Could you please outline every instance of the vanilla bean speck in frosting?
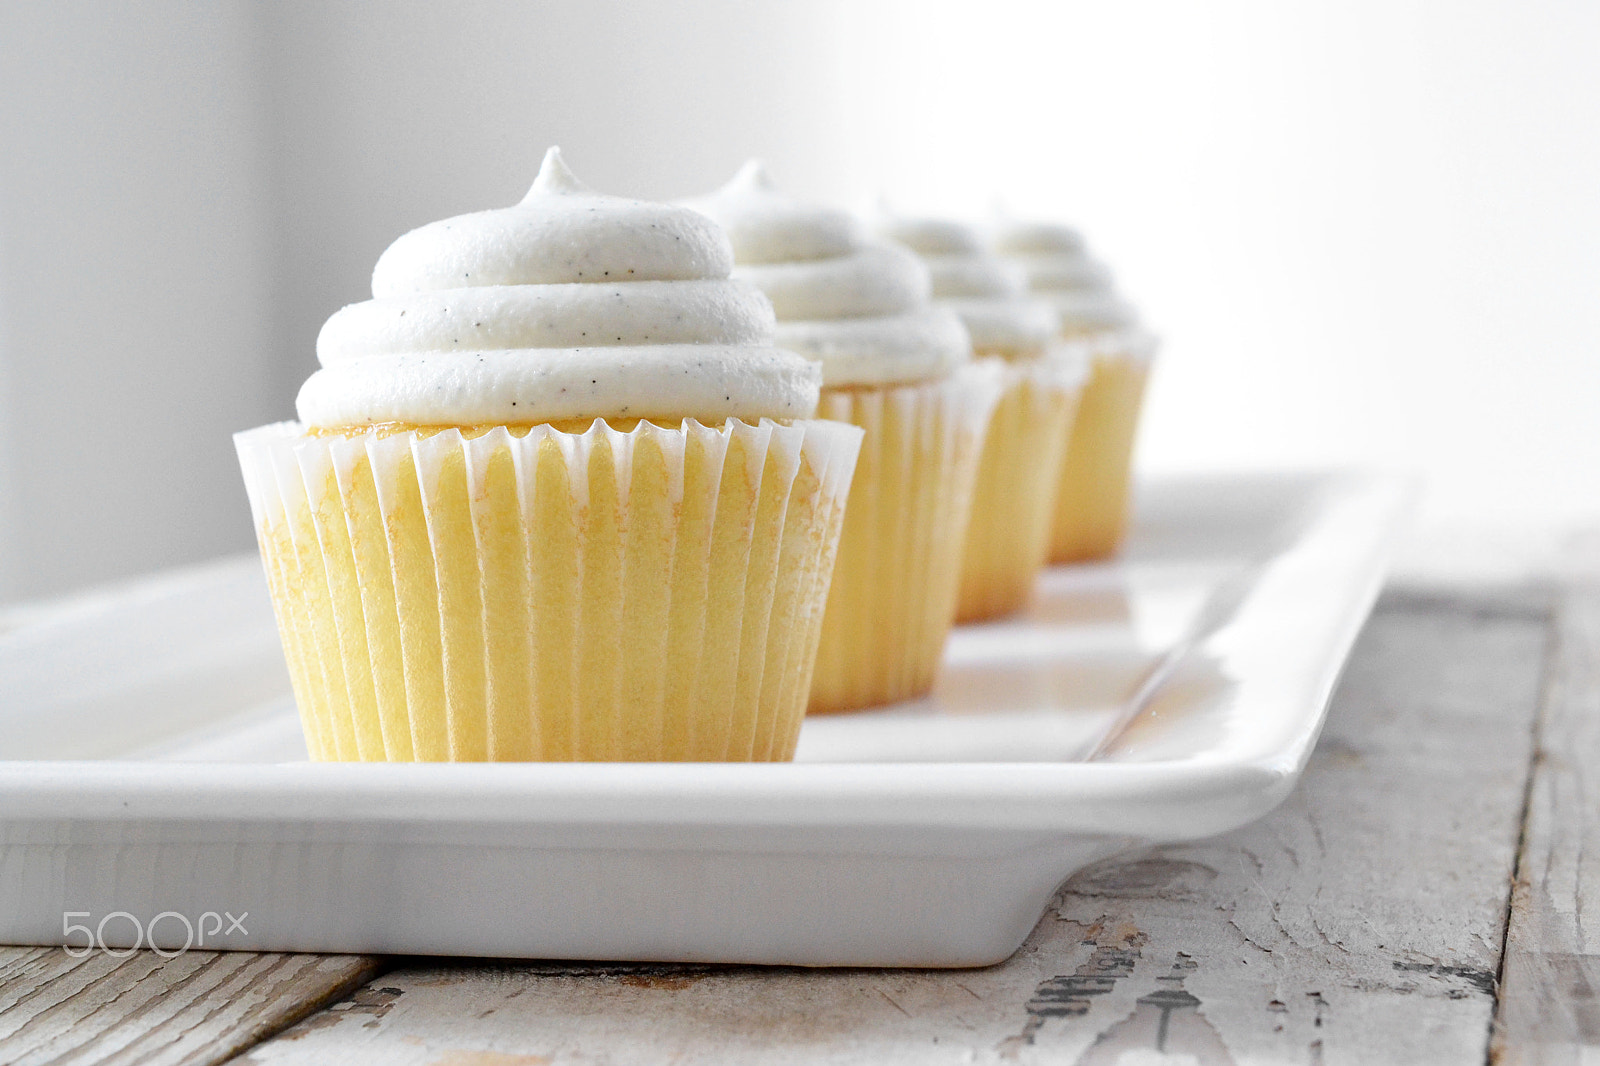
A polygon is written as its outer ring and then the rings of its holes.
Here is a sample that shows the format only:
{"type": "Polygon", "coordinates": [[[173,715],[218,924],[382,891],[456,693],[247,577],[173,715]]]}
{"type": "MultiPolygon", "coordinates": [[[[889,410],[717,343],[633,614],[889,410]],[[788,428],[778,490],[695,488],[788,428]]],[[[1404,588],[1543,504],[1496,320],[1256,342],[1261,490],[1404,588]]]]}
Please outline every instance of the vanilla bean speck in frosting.
{"type": "Polygon", "coordinates": [[[1050,302],[1061,316],[1063,333],[1070,334],[1122,329],[1137,325],[1137,312],[1114,291],[1110,270],[1089,255],[1081,234],[1067,226],[1046,222],[1007,221],[993,228],[992,245],[997,254],[1022,269],[1032,293],[1050,302]]]}
{"type": "Polygon", "coordinates": [[[946,376],[971,357],[971,342],[957,315],[930,303],[931,284],[927,268],[907,249],[870,238],[848,213],[799,201],[776,190],[760,163],[752,161],[726,186],[709,196],[684,202],[718,222],[728,233],[735,255],[734,277],[752,283],[770,298],[777,316],[776,343],[820,362],[826,387],[907,383],[946,376]]]}
{"type": "Polygon", "coordinates": [[[426,225],[399,238],[382,254],[373,273],[373,300],[347,306],[328,319],[317,341],[320,369],[305,383],[296,402],[302,423],[321,429],[389,423],[424,425],[516,424],[592,418],[742,419],[811,417],[822,377],[813,362],[775,345],[773,307],[757,288],[730,277],[734,257],[727,238],[710,219],[686,208],[597,194],[576,180],[552,147],[526,197],[513,207],[455,217],[426,225]]]}
{"type": "Polygon", "coordinates": [[[1027,278],[1021,268],[989,252],[977,228],[950,220],[934,218],[883,217],[875,226],[879,235],[906,246],[919,255],[930,271],[935,302],[956,312],[968,328],[976,353],[1001,355],[1007,358],[1027,358],[1043,354],[1058,334],[1059,318],[1051,306],[1029,294],[1027,278]]]}

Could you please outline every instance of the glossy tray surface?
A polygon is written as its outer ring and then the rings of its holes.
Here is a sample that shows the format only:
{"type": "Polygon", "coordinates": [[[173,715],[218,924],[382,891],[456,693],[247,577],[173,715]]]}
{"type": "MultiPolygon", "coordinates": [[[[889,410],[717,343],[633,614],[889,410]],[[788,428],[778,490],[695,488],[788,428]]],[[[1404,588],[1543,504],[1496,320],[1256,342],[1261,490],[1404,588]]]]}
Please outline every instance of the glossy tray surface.
{"type": "Polygon", "coordinates": [[[956,631],[933,698],[880,711],[807,720],[794,765],[552,764],[371,765],[307,763],[256,557],[166,575],[80,602],[0,638],[0,943],[63,943],[64,913],[89,926],[118,911],[101,936],[118,947],[159,913],[155,943],[175,949],[204,914],[250,914],[243,927],[211,931],[205,947],[598,959],[947,966],[989,964],[1015,951],[1059,883],[1085,864],[1129,849],[1223,832],[1264,815],[1291,790],[1315,742],[1336,677],[1377,593],[1412,493],[1406,482],[1375,474],[1316,474],[1183,479],[1150,485],[1125,559],[1047,572],[1026,617],[956,631]]]}

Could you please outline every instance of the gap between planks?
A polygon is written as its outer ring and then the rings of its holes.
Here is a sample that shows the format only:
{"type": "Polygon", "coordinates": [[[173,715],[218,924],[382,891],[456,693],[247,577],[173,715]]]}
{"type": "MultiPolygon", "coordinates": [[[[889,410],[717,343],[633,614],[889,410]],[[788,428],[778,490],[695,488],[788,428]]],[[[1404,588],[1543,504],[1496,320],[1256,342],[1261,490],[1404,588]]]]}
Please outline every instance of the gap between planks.
{"type": "Polygon", "coordinates": [[[76,959],[60,948],[0,948],[0,1061],[12,1066],[61,1066],[68,1063],[105,1063],[120,1066],[202,1066],[222,1062],[351,993],[380,972],[381,961],[372,957],[195,951],[165,959],[148,950],[121,957],[100,951],[76,959]]]}
{"type": "Polygon", "coordinates": [[[1600,1061],[1600,932],[1595,915],[1600,915],[1600,745],[1600,579],[1593,573],[1600,551],[1589,545],[1585,566],[1564,586],[1555,621],[1554,652],[1536,730],[1537,747],[1530,768],[1527,806],[1511,898],[1489,1063],[1493,1066],[1573,1066],[1600,1061]]]}

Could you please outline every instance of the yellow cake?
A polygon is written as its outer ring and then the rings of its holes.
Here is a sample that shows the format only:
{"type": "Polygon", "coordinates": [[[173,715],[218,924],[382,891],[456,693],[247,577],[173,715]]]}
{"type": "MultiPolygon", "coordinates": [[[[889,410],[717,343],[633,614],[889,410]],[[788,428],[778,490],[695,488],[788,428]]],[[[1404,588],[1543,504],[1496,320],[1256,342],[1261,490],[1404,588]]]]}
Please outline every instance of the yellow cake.
{"type": "Polygon", "coordinates": [[[1124,539],[1129,518],[1132,459],[1154,343],[1144,334],[1118,332],[1091,339],[1091,367],[1060,468],[1058,496],[1052,523],[1050,559],[1058,563],[1102,559],[1116,553],[1124,539]]]}
{"type": "Polygon", "coordinates": [[[914,249],[930,268],[936,302],[955,311],[967,325],[977,357],[994,357],[1004,365],[1003,390],[984,441],[964,555],[956,616],[958,621],[977,621],[1011,614],[1025,606],[1047,555],[1059,468],[1087,366],[1080,347],[1059,342],[1057,316],[1048,305],[1029,296],[1021,271],[987,252],[976,228],[944,219],[882,219],[879,232],[914,249]]]}
{"type": "Polygon", "coordinates": [[[1084,364],[1067,349],[1048,345],[1041,354],[1007,361],[1005,387],[985,441],[965,550],[957,614],[958,622],[980,621],[1014,613],[1028,604],[1037,576],[1047,562],[1058,487],[1056,477],[1079,404],[1084,364]]]}
{"type": "Polygon", "coordinates": [[[798,201],[777,191],[758,164],[752,163],[716,194],[687,203],[717,220],[728,231],[736,256],[735,275],[763,289],[775,305],[778,344],[819,362],[824,376],[818,416],[855,425],[865,430],[822,630],[809,704],[811,713],[846,711],[919,697],[931,690],[954,613],[962,549],[985,428],[999,389],[999,367],[972,364],[969,336],[954,312],[931,305],[928,270],[906,249],[868,238],[848,213],[798,201]]]}
{"type": "Polygon", "coordinates": [[[1070,228],[1054,224],[1012,222],[1000,226],[994,233],[994,249],[1025,272],[1032,293],[1050,302],[1060,316],[1062,338],[1087,345],[1092,364],[1062,464],[1050,553],[1053,562],[1074,562],[1103,558],[1116,553],[1124,537],[1128,519],[1132,459],[1142,401],[1156,344],[1154,338],[1137,327],[1137,314],[1112,289],[1109,270],[1088,255],[1081,237],[1070,228]]]}
{"type": "Polygon", "coordinates": [[[865,432],[826,613],[810,700],[811,713],[842,711],[918,697],[931,691],[954,615],[979,460],[993,402],[999,390],[999,367],[974,363],[939,381],[894,387],[823,389],[819,409],[820,416],[860,426],[865,432]]]}
{"type": "Polygon", "coordinates": [[[693,211],[596,195],[574,181],[553,150],[528,196],[518,207],[445,220],[401,237],[378,262],[372,300],[336,313],[318,340],[322,368],[300,392],[300,421],[240,433],[238,447],[310,755],[319,760],[775,760],[793,756],[861,431],[812,418],[820,381],[814,365],[772,346],[772,309],[758,291],[728,278],[733,259],[724,234],[693,211]]]}

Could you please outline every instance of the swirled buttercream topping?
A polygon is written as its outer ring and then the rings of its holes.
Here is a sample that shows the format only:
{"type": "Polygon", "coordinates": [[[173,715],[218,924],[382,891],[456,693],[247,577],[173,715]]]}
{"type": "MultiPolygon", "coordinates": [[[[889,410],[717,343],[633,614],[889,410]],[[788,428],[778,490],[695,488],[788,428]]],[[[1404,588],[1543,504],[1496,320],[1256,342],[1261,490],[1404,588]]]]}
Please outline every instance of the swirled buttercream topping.
{"type": "Polygon", "coordinates": [[[1055,223],[1010,221],[997,226],[992,233],[992,245],[997,253],[1021,269],[1031,291],[1051,304],[1060,315],[1062,332],[1069,336],[1130,327],[1138,321],[1133,308],[1114,293],[1110,269],[1089,255],[1083,238],[1075,229],[1055,223]]]}
{"type": "Polygon", "coordinates": [[[1041,355],[1058,332],[1059,319],[1053,307],[1029,294],[1027,277],[1022,268],[988,251],[977,228],[948,219],[887,217],[876,223],[879,235],[907,246],[921,257],[929,269],[935,302],[956,312],[967,327],[977,353],[996,354],[1011,358],[1026,358],[1041,355]]]}
{"type": "Polygon", "coordinates": [[[726,186],[712,195],[685,202],[718,222],[729,235],[737,261],[732,276],[755,285],[770,299],[777,318],[776,343],[821,362],[826,386],[908,382],[944,376],[970,357],[971,344],[957,316],[930,303],[930,275],[917,256],[904,248],[867,237],[859,223],[845,212],[800,201],[776,191],[761,164],[752,161],[726,186]]]}
{"type": "Polygon", "coordinates": [[[346,307],[328,319],[317,341],[321,369],[303,385],[297,404],[303,423],[324,428],[395,422],[428,425],[515,424],[598,417],[696,419],[809,417],[814,412],[821,376],[808,360],[775,346],[773,308],[756,287],[730,277],[733,254],[725,235],[703,216],[685,208],[596,194],[575,179],[552,147],[527,197],[514,207],[470,214],[426,225],[399,238],[379,259],[373,278],[374,299],[346,307]]]}
{"type": "Polygon", "coordinates": [[[992,247],[1000,255],[1068,254],[1085,255],[1087,250],[1085,240],[1076,229],[1058,223],[1011,220],[998,224],[992,233],[992,247]]]}
{"type": "Polygon", "coordinates": [[[1040,297],[1049,301],[1060,317],[1062,335],[1072,337],[1130,329],[1139,325],[1139,315],[1134,307],[1110,289],[1091,288],[1087,289],[1048,291],[1037,293],[1040,297]]]}

